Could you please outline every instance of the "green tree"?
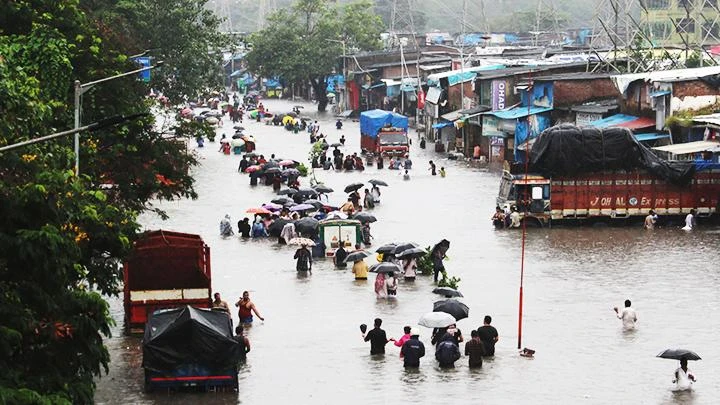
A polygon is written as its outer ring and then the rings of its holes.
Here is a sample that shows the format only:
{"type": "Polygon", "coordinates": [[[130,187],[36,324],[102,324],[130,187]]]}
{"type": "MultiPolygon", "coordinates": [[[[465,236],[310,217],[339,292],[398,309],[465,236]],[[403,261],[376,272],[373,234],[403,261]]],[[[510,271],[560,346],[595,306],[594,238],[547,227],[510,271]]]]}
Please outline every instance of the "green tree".
{"type": "MultiPolygon", "coordinates": [[[[119,263],[137,236],[137,215],[152,208],[151,200],[195,196],[190,168],[198,162],[183,143],[207,129],[185,121],[159,132],[152,117],[81,135],[81,176],[73,174],[74,153],[71,139],[59,139],[0,154],[0,245],[0,403],[21,404],[93,403],[94,377],[107,370],[109,355],[102,342],[113,322],[103,295],[117,295],[121,277],[119,263]]],[[[106,26],[79,1],[27,0],[0,4],[0,146],[72,127],[73,79],[87,82],[138,68],[126,55],[134,51],[135,31],[110,32],[123,26],[106,26]],[[124,36],[127,42],[116,40],[124,36]]],[[[146,97],[150,88],[132,76],[100,84],[83,96],[83,123],[88,123],[119,114],[149,113],[157,105],[146,97]]],[[[210,49],[200,37],[187,50],[210,49]]],[[[196,83],[206,87],[208,79],[196,83]]]]}
{"type": "Polygon", "coordinates": [[[267,27],[251,35],[249,41],[253,47],[246,57],[249,69],[253,72],[265,77],[278,76],[287,82],[300,84],[308,83],[312,86],[318,101],[318,111],[325,111],[327,104],[326,77],[338,64],[338,59],[342,54],[342,44],[327,40],[344,41],[346,45],[346,50],[364,50],[377,49],[379,45],[379,34],[383,28],[381,18],[372,12],[372,3],[368,1],[361,1],[341,6],[331,4],[326,0],[298,0],[291,8],[277,10],[269,17],[267,27]]]}

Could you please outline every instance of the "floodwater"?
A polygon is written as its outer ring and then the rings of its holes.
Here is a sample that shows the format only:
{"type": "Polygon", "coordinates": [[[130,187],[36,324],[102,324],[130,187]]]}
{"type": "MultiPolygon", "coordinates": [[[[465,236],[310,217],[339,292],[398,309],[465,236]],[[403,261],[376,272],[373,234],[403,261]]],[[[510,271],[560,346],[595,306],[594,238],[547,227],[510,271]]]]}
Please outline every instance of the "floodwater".
{"type": "MultiPolygon", "coordinates": [[[[247,176],[236,173],[239,157],[219,154],[217,142],[197,151],[203,165],[196,170],[198,199],[159,204],[171,216],[167,222],[147,215],[142,222],[147,229],[163,229],[200,234],[212,249],[213,286],[231,306],[246,289],[265,319],[246,331],[252,345],[247,364],[240,371],[240,393],[143,393],[140,339],[122,335],[122,299],[111,299],[113,314],[118,324],[107,344],[112,356],[111,372],[98,381],[96,403],[183,404],[274,404],[278,403],[321,404],[329,403],[376,404],[409,402],[428,403],[554,404],[561,403],[608,404],[716,404],[720,388],[720,345],[716,344],[720,321],[718,228],[703,227],[688,234],[677,228],[646,231],[640,228],[563,228],[528,230],[524,282],[524,313],[522,346],[537,350],[534,360],[520,357],[517,348],[521,242],[521,231],[493,229],[490,222],[500,178],[498,171],[469,168],[463,163],[446,160],[429,150],[412,149],[413,167],[410,181],[403,181],[397,171],[369,169],[362,173],[316,171],[318,179],[340,192],[331,193],[331,202],[343,202],[342,188],[352,182],[380,178],[391,185],[383,190],[382,203],[373,212],[379,219],[373,226],[376,247],[386,242],[413,241],[427,247],[445,237],[452,242],[446,267],[450,274],[461,278],[460,288],[470,309],[470,317],[457,323],[466,339],[489,313],[500,335],[495,358],[485,362],[481,370],[469,370],[464,356],[451,371],[438,369],[429,341],[431,329],[421,328],[427,352],[418,371],[405,371],[391,342],[383,359],[369,356],[369,344],[362,341],[358,325],[380,317],[389,336],[401,337],[403,325],[414,325],[439,297],[431,293],[432,279],[420,276],[414,284],[400,284],[397,299],[376,300],[371,282],[355,282],[349,270],[334,270],[330,260],[318,260],[311,275],[302,277],[294,271],[293,247],[277,246],[274,240],[221,239],[217,224],[227,212],[235,222],[245,216],[245,210],[273,199],[272,189],[262,186],[251,188],[247,176]],[[678,362],[655,358],[662,349],[679,346],[697,351],[704,360],[689,364],[698,379],[693,392],[673,393],[671,379],[678,362]],[[638,330],[624,333],[612,307],[620,306],[629,297],[638,313],[638,330]],[[426,163],[431,159],[447,169],[448,177],[430,176],[426,163]]],[[[293,134],[281,128],[245,121],[246,133],[256,135],[259,153],[306,161],[310,146],[307,133],[293,134]]],[[[347,120],[342,132],[335,129],[331,115],[320,116],[321,129],[331,143],[346,134],[345,153],[359,152],[359,123],[347,120]]],[[[294,103],[270,100],[266,102],[271,112],[288,111],[294,103]]],[[[316,117],[308,103],[303,113],[316,117]]],[[[224,130],[229,136],[232,125],[226,120],[224,130]]]]}

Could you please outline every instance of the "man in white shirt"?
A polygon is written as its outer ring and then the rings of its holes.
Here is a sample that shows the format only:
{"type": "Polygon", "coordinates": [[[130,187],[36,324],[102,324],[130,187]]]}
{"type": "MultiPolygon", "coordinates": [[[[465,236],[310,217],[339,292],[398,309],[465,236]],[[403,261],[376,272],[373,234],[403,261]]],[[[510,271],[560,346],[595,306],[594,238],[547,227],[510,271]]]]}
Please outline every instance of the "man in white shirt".
{"type": "Polygon", "coordinates": [[[618,319],[621,319],[623,323],[623,327],[626,329],[634,329],[637,321],[637,316],[635,310],[631,308],[631,301],[626,299],[624,303],[626,307],[621,311],[618,310],[618,307],[614,307],[614,311],[616,312],[618,319]]]}
{"type": "Polygon", "coordinates": [[[514,205],[511,209],[510,217],[511,221],[510,226],[513,228],[519,228],[521,224],[521,218],[519,213],[517,209],[514,205]]]}
{"type": "Polygon", "coordinates": [[[650,210],[648,215],[646,217],[644,223],[644,228],[650,230],[654,229],[655,224],[657,220],[657,216],[654,211],[655,210],[650,210]]]}
{"type": "Polygon", "coordinates": [[[691,230],[696,226],[695,217],[695,213],[696,213],[695,209],[691,209],[690,213],[686,216],[685,221],[685,225],[682,229],[687,231],[691,230]]]}

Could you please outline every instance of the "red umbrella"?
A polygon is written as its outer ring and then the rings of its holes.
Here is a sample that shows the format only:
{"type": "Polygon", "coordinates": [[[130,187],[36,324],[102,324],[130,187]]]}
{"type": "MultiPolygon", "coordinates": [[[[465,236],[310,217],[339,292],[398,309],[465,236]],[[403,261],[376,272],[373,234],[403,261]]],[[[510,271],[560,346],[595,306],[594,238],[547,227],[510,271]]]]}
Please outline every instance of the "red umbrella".
{"type": "Polygon", "coordinates": [[[257,171],[262,169],[262,167],[258,165],[252,165],[254,166],[250,166],[245,169],[245,172],[250,173],[257,171]]]}
{"type": "Polygon", "coordinates": [[[295,161],[291,160],[287,159],[289,160],[283,160],[279,162],[279,165],[282,166],[290,166],[295,164],[295,161]]]}
{"type": "Polygon", "coordinates": [[[246,210],[246,213],[259,214],[271,214],[272,212],[264,208],[260,207],[258,208],[248,208],[250,209],[246,210]]]}

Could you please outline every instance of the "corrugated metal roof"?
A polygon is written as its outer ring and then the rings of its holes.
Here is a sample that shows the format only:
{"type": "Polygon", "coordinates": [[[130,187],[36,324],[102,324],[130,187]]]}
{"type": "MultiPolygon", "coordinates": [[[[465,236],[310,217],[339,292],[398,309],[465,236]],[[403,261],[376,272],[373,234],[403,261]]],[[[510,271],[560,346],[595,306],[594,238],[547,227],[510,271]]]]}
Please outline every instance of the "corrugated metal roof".
{"type": "Polygon", "coordinates": [[[643,128],[655,126],[655,120],[645,117],[638,117],[630,115],[620,114],[615,114],[615,115],[591,122],[588,125],[598,128],[621,127],[632,129],[643,128]]]}
{"type": "Polygon", "coordinates": [[[713,114],[697,116],[696,116],[691,119],[695,122],[715,125],[720,126],[720,113],[715,113],[717,114],[713,114]]]}
{"type": "Polygon", "coordinates": [[[694,142],[691,142],[664,146],[652,148],[656,150],[667,152],[677,155],[684,154],[689,154],[703,152],[708,151],[712,152],[716,152],[720,150],[720,143],[713,141],[698,141],[694,142]]]}
{"type": "Polygon", "coordinates": [[[694,80],[703,77],[720,74],[720,66],[711,66],[709,67],[683,69],[679,69],[641,73],[618,75],[611,76],[611,78],[620,92],[624,94],[631,82],[639,80],[643,80],[647,82],[668,82],[694,80]]]}

